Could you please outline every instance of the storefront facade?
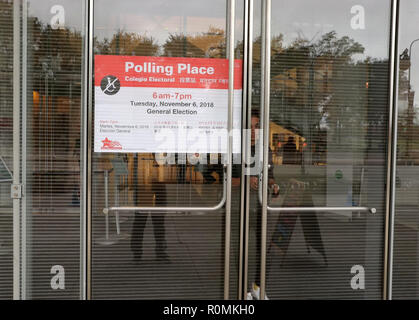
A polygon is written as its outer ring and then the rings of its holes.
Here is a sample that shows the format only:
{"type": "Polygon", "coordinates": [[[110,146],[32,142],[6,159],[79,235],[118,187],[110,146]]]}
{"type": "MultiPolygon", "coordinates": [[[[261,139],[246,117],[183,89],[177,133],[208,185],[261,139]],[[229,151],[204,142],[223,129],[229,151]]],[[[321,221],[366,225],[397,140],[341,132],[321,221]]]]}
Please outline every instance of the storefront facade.
{"type": "Polygon", "coordinates": [[[415,22],[419,15],[419,4],[413,0],[293,0],[139,1],[81,0],[0,0],[0,196],[0,299],[254,299],[255,284],[271,299],[415,299],[419,297],[419,202],[419,177],[418,120],[414,94],[419,83],[416,48],[419,32],[415,22]]]}

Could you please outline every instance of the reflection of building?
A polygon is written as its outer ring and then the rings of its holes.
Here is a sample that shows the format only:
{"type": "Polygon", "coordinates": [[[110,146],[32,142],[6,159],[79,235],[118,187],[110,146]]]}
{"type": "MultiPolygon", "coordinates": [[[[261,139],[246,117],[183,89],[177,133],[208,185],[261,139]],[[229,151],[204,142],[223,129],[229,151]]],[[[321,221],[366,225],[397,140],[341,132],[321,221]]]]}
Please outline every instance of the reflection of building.
{"type": "Polygon", "coordinates": [[[296,149],[299,155],[301,154],[306,144],[306,139],[300,135],[273,122],[270,122],[270,134],[271,138],[270,143],[270,147],[273,153],[273,162],[278,165],[282,164],[283,158],[283,153],[284,147],[289,140],[290,137],[292,137],[296,145],[296,149]]]}
{"type": "Polygon", "coordinates": [[[403,160],[411,163],[415,157],[416,159],[419,152],[419,148],[415,145],[413,137],[419,132],[419,128],[417,125],[417,113],[415,109],[415,92],[412,88],[411,77],[411,70],[412,62],[410,58],[412,46],[418,39],[411,42],[410,47],[410,51],[406,48],[400,56],[399,63],[400,66],[398,100],[400,117],[399,122],[399,131],[400,139],[399,143],[400,149],[400,154],[405,159],[403,160]]]}

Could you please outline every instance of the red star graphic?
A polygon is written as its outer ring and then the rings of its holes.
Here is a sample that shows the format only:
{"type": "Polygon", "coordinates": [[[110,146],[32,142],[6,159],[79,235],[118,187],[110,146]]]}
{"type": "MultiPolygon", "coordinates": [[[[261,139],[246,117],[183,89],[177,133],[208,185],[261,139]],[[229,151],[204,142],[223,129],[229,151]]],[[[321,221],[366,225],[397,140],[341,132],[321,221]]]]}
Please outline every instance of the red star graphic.
{"type": "Polygon", "coordinates": [[[111,143],[113,142],[106,137],[105,139],[101,141],[103,143],[103,147],[111,147],[111,143]]]}

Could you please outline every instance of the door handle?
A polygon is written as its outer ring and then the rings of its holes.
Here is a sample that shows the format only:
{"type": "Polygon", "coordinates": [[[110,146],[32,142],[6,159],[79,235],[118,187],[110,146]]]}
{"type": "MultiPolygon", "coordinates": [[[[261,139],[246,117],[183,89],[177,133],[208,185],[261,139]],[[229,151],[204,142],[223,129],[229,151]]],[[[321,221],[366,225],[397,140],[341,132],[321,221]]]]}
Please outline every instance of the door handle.
{"type": "MultiPolygon", "coordinates": [[[[357,206],[335,207],[272,207],[268,204],[266,209],[270,212],[327,212],[334,212],[338,211],[343,212],[349,212],[353,211],[360,212],[368,212],[374,214],[377,212],[376,208],[373,208],[361,206],[357,206]]],[[[259,203],[262,204],[262,172],[259,176],[259,182],[258,195],[259,203]]],[[[272,165],[268,164],[268,169],[270,169],[272,165]]]]}
{"type": "Polygon", "coordinates": [[[209,207],[180,207],[176,206],[170,207],[162,207],[140,206],[130,206],[112,207],[104,208],[103,211],[104,214],[108,214],[109,212],[120,211],[145,211],[150,212],[160,211],[177,212],[175,211],[197,212],[197,211],[202,212],[202,211],[209,212],[216,211],[222,208],[226,202],[227,194],[227,184],[226,165],[224,165],[223,180],[223,196],[221,200],[217,205],[209,207]]]}
{"type": "Polygon", "coordinates": [[[334,212],[338,211],[343,212],[350,212],[354,211],[359,212],[369,212],[373,214],[377,212],[376,208],[362,207],[309,207],[272,207],[268,206],[268,211],[273,212],[314,212],[334,212]]]}

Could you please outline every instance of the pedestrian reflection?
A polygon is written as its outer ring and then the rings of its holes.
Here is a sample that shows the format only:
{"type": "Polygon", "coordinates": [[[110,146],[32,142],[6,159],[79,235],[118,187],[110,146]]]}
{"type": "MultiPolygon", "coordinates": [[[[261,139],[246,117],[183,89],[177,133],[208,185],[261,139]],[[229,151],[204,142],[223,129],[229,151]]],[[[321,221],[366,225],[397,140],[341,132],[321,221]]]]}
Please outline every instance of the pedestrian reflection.
{"type": "MultiPolygon", "coordinates": [[[[149,216],[151,216],[155,242],[155,255],[157,260],[168,263],[170,260],[166,250],[167,248],[165,230],[165,211],[153,211],[149,212],[145,211],[136,211],[131,234],[131,250],[133,254],[133,263],[139,263],[142,261],[143,247],[144,230],[149,216]]],[[[154,202],[154,206],[159,207],[167,206],[167,194],[165,182],[161,182],[152,180],[151,187],[154,202]]]]}

